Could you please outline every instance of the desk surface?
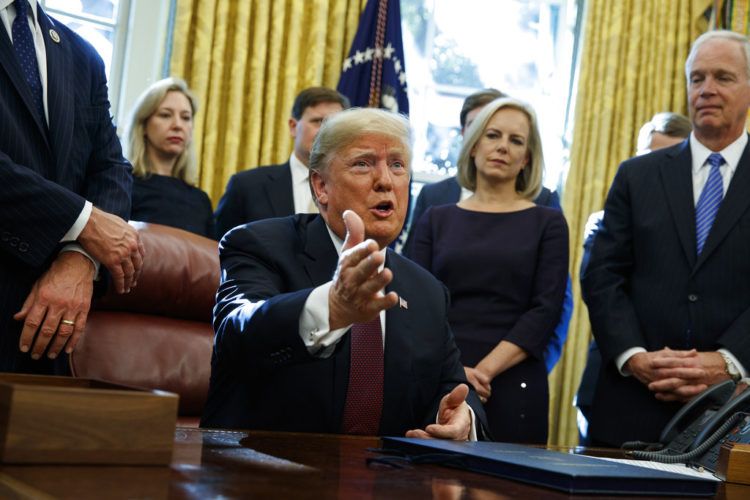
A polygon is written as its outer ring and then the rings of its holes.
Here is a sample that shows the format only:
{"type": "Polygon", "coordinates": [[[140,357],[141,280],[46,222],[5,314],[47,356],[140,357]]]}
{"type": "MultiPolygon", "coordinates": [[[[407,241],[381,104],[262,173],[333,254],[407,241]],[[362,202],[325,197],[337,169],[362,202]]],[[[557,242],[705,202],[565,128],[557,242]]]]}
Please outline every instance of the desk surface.
{"type": "MultiPolygon", "coordinates": [[[[493,477],[432,465],[409,466],[402,469],[365,465],[366,457],[377,456],[366,449],[380,445],[377,438],[262,432],[213,431],[178,427],[175,436],[174,458],[171,467],[55,466],[0,466],[0,498],[151,498],[240,498],[247,497],[270,498],[435,498],[445,499],[566,498],[564,494],[493,477]]],[[[750,498],[750,486],[729,485],[720,487],[718,498],[750,498]]]]}

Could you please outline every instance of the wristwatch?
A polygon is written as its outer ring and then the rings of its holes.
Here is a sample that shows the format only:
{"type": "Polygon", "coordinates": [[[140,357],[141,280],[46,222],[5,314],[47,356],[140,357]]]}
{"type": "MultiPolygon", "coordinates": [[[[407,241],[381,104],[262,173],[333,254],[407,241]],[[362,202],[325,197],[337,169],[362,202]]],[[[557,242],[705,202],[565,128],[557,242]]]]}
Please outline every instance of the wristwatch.
{"type": "Polygon", "coordinates": [[[724,353],[719,351],[719,354],[723,357],[725,364],[725,372],[735,383],[739,381],[742,377],[741,373],[737,367],[731,359],[731,358],[724,353]]]}

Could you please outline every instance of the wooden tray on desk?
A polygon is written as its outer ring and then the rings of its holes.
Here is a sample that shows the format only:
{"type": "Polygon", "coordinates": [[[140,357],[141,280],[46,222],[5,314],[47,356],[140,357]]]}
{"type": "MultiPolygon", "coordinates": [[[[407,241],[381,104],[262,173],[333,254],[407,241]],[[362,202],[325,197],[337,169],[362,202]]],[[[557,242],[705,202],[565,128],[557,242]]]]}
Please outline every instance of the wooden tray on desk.
{"type": "Polygon", "coordinates": [[[0,373],[0,463],[169,465],[171,461],[178,404],[178,395],[172,393],[128,387],[90,379],[0,373]]]}

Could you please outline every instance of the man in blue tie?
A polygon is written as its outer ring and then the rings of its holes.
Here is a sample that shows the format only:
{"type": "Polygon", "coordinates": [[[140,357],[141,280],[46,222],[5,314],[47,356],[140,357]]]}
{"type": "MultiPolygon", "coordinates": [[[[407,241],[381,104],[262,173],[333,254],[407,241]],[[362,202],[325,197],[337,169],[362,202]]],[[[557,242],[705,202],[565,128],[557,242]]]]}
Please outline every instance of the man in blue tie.
{"type": "Polygon", "coordinates": [[[0,0],[0,184],[0,334],[0,371],[47,373],[66,373],[66,354],[72,351],[83,334],[99,267],[108,270],[117,291],[123,294],[135,286],[144,255],[136,232],[126,222],[130,209],[131,167],[123,157],[110,116],[104,65],[92,47],[64,25],[47,16],[35,0],[0,0]]]}
{"type": "Polygon", "coordinates": [[[750,222],[750,150],[745,125],[750,102],[750,44],[745,36],[726,31],[711,31],[695,40],[686,62],[688,104],[693,130],[689,139],[677,145],[625,161],[619,168],[606,202],[603,227],[595,241],[583,282],[583,294],[588,306],[595,338],[602,352],[603,366],[593,404],[590,434],[594,444],[618,445],[629,440],[656,441],[661,429],[684,403],[714,383],[729,379],[740,380],[750,368],[750,222]]]}

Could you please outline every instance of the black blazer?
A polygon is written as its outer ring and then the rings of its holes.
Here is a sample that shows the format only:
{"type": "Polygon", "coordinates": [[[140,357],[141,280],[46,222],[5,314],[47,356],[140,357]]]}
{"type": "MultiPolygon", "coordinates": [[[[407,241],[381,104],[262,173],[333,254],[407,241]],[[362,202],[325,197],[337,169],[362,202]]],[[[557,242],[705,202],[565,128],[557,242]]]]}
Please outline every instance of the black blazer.
{"type": "Polygon", "coordinates": [[[602,354],[603,368],[596,391],[590,432],[594,439],[615,445],[627,440],[656,440],[661,429],[680,405],[658,402],[647,388],[632,377],[623,377],[616,370],[613,359],[629,348],[639,346],[651,351],[665,348],[713,351],[723,347],[733,353],[744,366],[750,367],[750,255],[750,149],[745,148],[700,257],[696,255],[695,216],[689,140],[678,145],[625,161],[618,170],[606,202],[603,225],[594,242],[591,257],[582,282],[594,334],[602,354]]]}
{"type": "MultiPolygon", "coordinates": [[[[48,17],[39,6],[39,19],[46,49],[49,126],[34,108],[30,90],[23,76],[5,27],[0,27],[0,157],[0,306],[0,371],[17,369],[19,325],[11,316],[19,310],[33,283],[49,265],[60,249],[60,240],[77,219],[87,199],[99,208],[127,219],[130,211],[131,167],[124,158],[110,116],[105,72],[102,60],[90,45],[62,24],[48,17]],[[59,37],[57,42],[52,37],[52,31],[59,37]]],[[[45,361],[32,363],[43,372],[45,361]]]]}
{"type": "Polygon", "coordinates": [[[283,164],[259,167],[234,174],[229,181],[225,192],[218,204],[216,211],[217,236],[220,238],[231,229],[242,224],[273,217],[283,217],[295,214],[291,171],[289,161],[283,164]]]}
{"type": "MultiPolygon", "coordinates": [[[[298,320],[306,300],[313,288],[330,280],[337,264],[338,257],[323,220],[319,215],[302,214],[279,219],[268,219],[237,228],[226,235],[220,246],[222,277],[214,313],[215,339],[209,395],[201,424],[205,427],[238,428],[334,433],[340,432],[349,372],[349,335],[344,335],[329,358],[312,357],[298,334],[298,320]],[[255,309],[252,301],[265,301],[255,309]]],[[[386,263],[395,277],[387,288],[396,292],[407,302],[386,311],[384,400],[380,431],[384,435],[402,435],[408,430],[434,423],[439,400],[458,383],[466,382],[458,351],[447,321],[447,291],[430,273],[388,249],[386,263]]],[[[480,423],[484,421],[484,413],[473,390],[469,399],[480,423]]]]}

